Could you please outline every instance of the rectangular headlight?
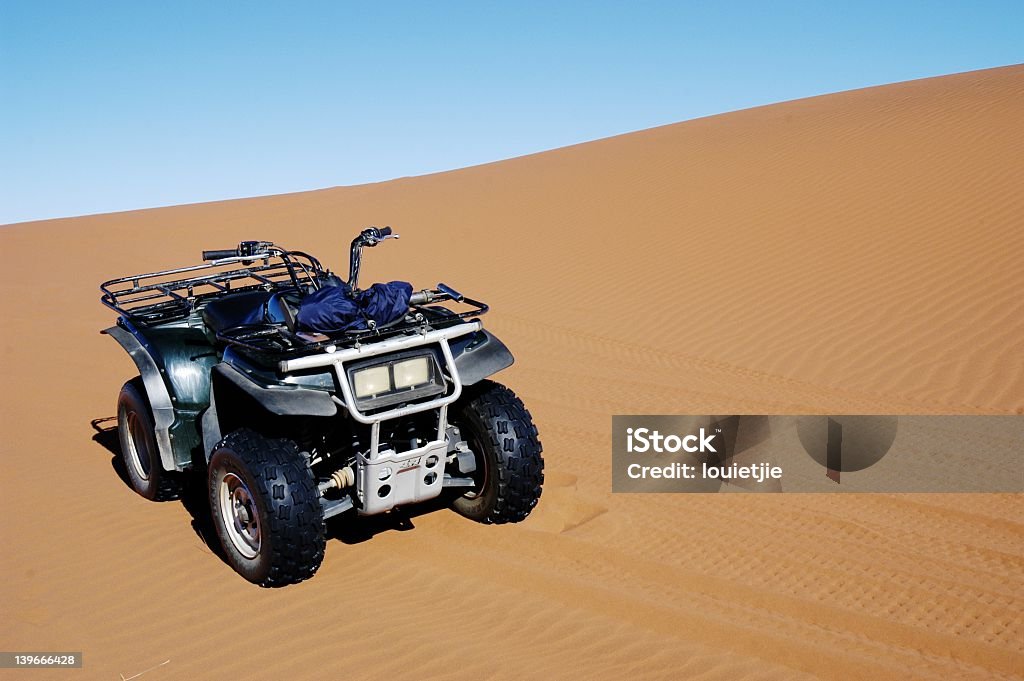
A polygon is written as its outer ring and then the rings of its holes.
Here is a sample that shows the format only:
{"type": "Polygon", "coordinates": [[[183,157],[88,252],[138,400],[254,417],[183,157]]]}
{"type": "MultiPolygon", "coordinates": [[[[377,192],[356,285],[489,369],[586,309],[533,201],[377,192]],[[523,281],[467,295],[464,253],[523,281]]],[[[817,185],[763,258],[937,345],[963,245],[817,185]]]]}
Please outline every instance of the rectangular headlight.
{"type": "Polygon", "coordinates": [[[392,389],[389,368],[386,364],[382,366],[376,366],[356,371],[353,375],[353,381],[355,394],[357,398],[363,398],[388,392],[392,389]]]}
{"type": "Polygon", "coordinates": [[[430,363],[427,357],[418,357],[397,362],[393,365],[394,375],[394,388],[397,389],[409,388],[427,383],[430,379],[430,363]]]}
{"type": "Polygon", "coordinates": [[[356,406],[361,409],[376,410],[399,404],[422,401],[434,396],[444,394],[448,385],[434,353],[426,349],[417,349],[388,356],[367,358],[346,368],[345,378],[351,387],[356,406]]]}

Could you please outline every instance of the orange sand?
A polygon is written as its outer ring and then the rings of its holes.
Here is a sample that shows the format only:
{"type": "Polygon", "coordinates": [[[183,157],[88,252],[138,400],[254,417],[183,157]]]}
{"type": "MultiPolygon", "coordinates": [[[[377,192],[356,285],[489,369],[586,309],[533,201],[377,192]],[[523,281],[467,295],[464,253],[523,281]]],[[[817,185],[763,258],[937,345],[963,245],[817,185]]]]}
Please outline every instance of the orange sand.
{"type": "Polygon", "coordinates": [[[444,174],[287,195],[23,224],[0,228],[4,388],[0,397],[0,562],[0,650],[84,650],[85,671],[0,673],[6,677],[115,679],[152,668],[141,680],[192,679],[866,678],[1019,678],[1024,671],[1024,503],[1019,495],[611,495],[610,416],[616,413],[1024,413],[1024,67],[1017,66],[854,91],[736,112],[444,174]],[[367,253],[363,281],[405,278],[422,287],[442,280],[493,306],[485,323],[513,349],[518,363],[501,376],[530,406],[542,433],[548,473],[544,496],[528,522],[487,528],[445,511],[412,518],[414,529],[400,532],[386,520],[367,522],[369,540],[336,529],[321,571],[310,582],[280,590],[261,590],[238,577],[205,546],[182,503],[146,503],[121,482],[89,422],[113,415],[118,387],[136,372],[128,356],[97,331],[114,321],[95,288],[104,278],[197,262],[200,251],[255,237],[310,251],[342,271],[353,233],[369,224],[391,224],[403,239],[367,253]]]}

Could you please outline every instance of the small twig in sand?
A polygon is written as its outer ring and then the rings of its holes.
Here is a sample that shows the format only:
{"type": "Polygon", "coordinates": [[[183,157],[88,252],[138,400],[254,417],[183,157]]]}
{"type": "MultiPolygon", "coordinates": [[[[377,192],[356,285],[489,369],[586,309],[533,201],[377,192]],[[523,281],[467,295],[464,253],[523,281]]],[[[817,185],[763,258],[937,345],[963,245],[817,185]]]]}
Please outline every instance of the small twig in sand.
{"type": "Polygon", "coordinates": [[[170,659],[167,660],[148,669],[126,678],[123,674],[119,674],[121,681],[130,681],[152,670],[170,663],[170,659]]]}

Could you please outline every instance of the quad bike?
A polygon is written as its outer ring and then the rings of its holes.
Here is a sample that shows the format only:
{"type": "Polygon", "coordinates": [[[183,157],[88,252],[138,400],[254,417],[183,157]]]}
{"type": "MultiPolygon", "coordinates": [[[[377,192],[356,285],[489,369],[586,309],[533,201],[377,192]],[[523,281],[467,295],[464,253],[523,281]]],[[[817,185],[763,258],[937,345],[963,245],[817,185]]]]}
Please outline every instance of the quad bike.
{"type": "Polygon", "coordinates": [[[482,523],[518,522],[526,518],[539,499],[543,478],[541,447],[530,413],[511,390],[487,378],[512,364],[513,356],[478,320],[489,308],[443,284],[399,297],[398,313],[383,321],[366,314],[343,330],[312,330],[302,323],[303,308],[326,291],[354,301],[368,294],[357,287],[362,249],[396,237],[388,227],[364,229],[351,245],[349,278],[346,283],[310,255],[261,241],[247,241],[230,250],[203,251],[204,264],[110,280],[101,285],[102,302],[120,314],[115,326],[104,330],[130,354],[141,374],[124,384],[117,402],[119,439],[128,479],[137,493],[153,501],[177,498],[186,471],[206,472],[211,515],[227,562],[247,580],[272,588],[311,578],[322,562],[326,541],[325,522],[332,517],[373,515],[428,501],[448,502],[459,514],[482,523]]]}

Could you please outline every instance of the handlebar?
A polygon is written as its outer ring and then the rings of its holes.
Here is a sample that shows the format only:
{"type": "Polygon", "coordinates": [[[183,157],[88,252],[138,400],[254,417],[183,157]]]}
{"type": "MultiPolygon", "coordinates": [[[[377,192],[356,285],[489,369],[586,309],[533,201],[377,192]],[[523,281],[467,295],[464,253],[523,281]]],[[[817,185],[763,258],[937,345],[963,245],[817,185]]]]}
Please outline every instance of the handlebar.
{"type": "Polygon", "coordinates": [[[425,289],[413,292],[410,297],[410,305],[420,305],[433,302],[438,302],[446,300],[452,300],[456,302],[461,302],[466,299],[462,294],[443,283],[439,283],[436,289],[425,289]]]}
{"type": "Polygon", "coordinates": [[[399,238],[398,234],[393,234],[391,227],[387,226],[382,228],[372,227],[365,229],[351,242],[350,253],[350,264],[348,285],[353,290],[357,289],[359,272],[361,260],[361,250],[364,246],[369,247],[374,247],[386,239],[399,238]]]}
{"type": "Polygon", "coordinates": [[[434,292],[425,288],[424,290],[413,292],[410,297],[410,306],[420,305],[432,302],[434,299],[434,292]]]}
{"type": "Polygon", "coordinates": [[[222,249],[218,250],[204,250],[202,253],[202,258],[204,261],[224,259],[224,258],[237,257],[237,249],[222,249]]]}
{"type": "Polygon", "coordinates": [[[390,226],[380,228],[372,227],[363,230],[353,243],[357,241],[363,246],[371,247],[375,246],[384,240],[391,238],[399,238],[399,235],[394,234],[390,226]]]}
{"type": "Polygon", "coordinates": [[[237,257],[251,257],[255,258],[262,257],[272,252],[281,252],[281,249],[275,247],[273,243],[268,241],[261,241],[250,240],[240,242],[236,249],[226,249],[204,250],[202,254],[203,260],[216,260],[237,257]]]}

